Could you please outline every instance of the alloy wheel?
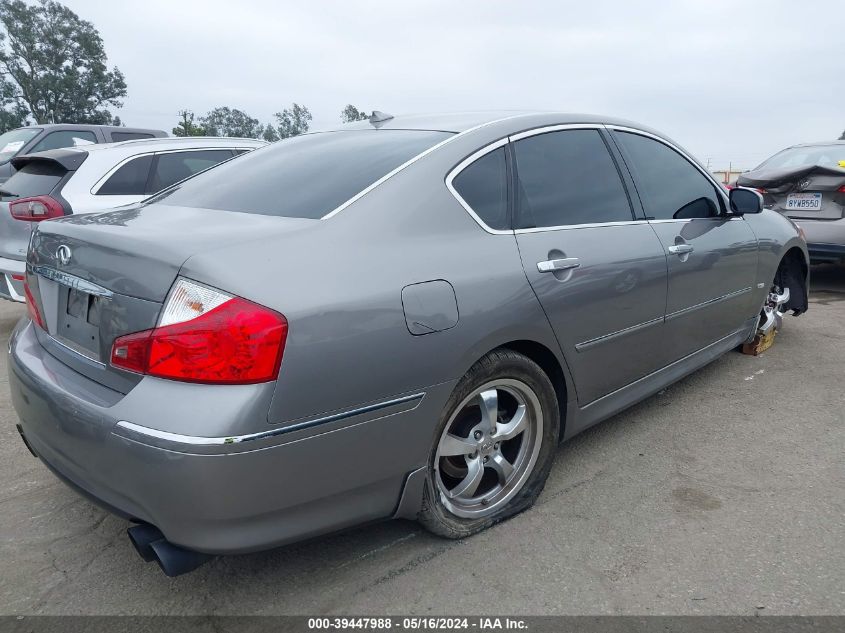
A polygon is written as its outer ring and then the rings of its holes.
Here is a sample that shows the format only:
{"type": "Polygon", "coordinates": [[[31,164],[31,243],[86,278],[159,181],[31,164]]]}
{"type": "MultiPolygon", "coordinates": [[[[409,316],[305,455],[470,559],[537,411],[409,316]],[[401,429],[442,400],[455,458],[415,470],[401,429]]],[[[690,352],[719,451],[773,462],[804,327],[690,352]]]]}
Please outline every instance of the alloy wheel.
{"type": "Polygon", "coordinates": [[[510,379],[501,379],[489,382],[476,389],[458,405],[445,426],[437,447],[434,464],[434,474],[440,498],[447,509],[457,516],[475,518],[489,515],[506,503],[523,487],[536,462],[543,434],[543,416],[538,397],[531,388],[521,381],[510,379]]]}

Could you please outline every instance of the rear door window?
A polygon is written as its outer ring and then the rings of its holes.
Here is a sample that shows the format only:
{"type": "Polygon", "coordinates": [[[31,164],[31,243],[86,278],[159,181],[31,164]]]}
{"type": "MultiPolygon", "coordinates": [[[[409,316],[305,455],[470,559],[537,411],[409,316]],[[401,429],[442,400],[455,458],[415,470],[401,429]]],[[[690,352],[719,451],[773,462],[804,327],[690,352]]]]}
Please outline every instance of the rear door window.
{"type": "Polygon", "coordinates": [[[48,134],[35,145],[28,153],[32,153],[68,147],[74,147],[95,144],[97,140],[94,132],[79,130],[63,130],[54,132],[48,134]]]}
{"type": "Polygon", "coordinates": [[[52,161],[33,161],[25,165],[0,186],[3,193],[1,199],[5,200],[50,194],[66,174],[67,170],[57,163],[52,161]]]}
{"type": "Polygon", "coordinates": [[[146,155],[132,159],[123,165],[96,191],[96,195],[144,195],[154,155],[146,155]]]}
{"type": "Polygon", "coordinates": [[[489,228],[499,230],[509,229],[508,204],[507,170],[505,154],[505,148],[501,147],[486,154],[463,169],[453,180],[452,185],[462,199],[489,228]]]}
{"type": "Polygon", "coordinates": [[[615,137],[621,146],[633,175],[648,218],[658,220],[708,218],[718,217],[723,211],[722,200],[716,191],[715,185],[684,157],[663,143],[639,134],[624,132],[615,132],[615,137]]]}
{"type": "Polygon", "coordinates": [[[632,210],[618,170],[599,131],[594,129],[585,129],[543,133],[513,142],[519,184],[517,192],[519,228],[539,228],[633,220],[632,210]]]}
{"type": "Polygon", "coordinates": [[[451,132],[383,129],[314,133],[301,135],[258,149],[185,182],[158,198],[167,204],[279,216],[319,219],[412,158],[451,136],[451,132]]]}
{"type": "Polygon", "coordinates": [[[225,160],[233,157],[232,151],[227,149],[207,150],[163,153],[158,155],[147,190],[150,194],[158,192],[198,173],[212,167],[225,160]]]}

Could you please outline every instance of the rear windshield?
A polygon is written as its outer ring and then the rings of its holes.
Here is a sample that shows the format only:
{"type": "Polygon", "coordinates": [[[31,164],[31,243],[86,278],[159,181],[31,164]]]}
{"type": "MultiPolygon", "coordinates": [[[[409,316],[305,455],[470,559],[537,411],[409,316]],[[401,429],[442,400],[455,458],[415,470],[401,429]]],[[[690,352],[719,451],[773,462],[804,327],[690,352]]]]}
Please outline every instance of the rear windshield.
{"type": "Polygon", "coordinates": [[[7,200],[49,194],[68,171],[53,161],[36,161],[28,163],[15,173],[4,183],[0,187],[0,199],[7,200]]]}
{"type": "Polygon", "coordinates": [[[757,169],[763,168],[774,169],[787,169],[807,167],[811,166],[836,167],[845,168],[845,143],[819,146],[797,147],[781,151],[762,163],[757,169]]]}
{"type": "Polygon", "coordinates": [[[41,128],[23,128],[12,130],[0,135],[0,164],[6,163],[18,153],[27,142],[41,132],[41,128]]]}
{"type": "Polygon", "coordinates": [[[154,199],[172,205],[291,217],[319,219],[411,158],[451,136],[449,132],[397,130],[365,130],[308,134],[288,139],[257,150],[188,180],[154,199]]]}

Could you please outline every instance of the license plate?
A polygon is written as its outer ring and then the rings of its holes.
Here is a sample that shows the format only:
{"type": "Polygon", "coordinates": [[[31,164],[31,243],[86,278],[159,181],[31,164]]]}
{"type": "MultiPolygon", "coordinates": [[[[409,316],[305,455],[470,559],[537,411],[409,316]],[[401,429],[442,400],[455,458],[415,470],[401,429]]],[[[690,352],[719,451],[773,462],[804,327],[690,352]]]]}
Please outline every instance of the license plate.
{"type": "Polygon", "coordinates": [[[822,202],[822,193],[795,193],[787,195],[786,210],[821,210],[822,202]]]}

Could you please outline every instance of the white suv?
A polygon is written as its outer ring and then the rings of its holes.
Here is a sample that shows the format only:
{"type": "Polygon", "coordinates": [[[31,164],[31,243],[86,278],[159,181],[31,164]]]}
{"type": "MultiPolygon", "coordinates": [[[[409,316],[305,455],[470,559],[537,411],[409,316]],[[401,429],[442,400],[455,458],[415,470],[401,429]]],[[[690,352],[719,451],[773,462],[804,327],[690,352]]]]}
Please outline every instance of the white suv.
{"type": "Polygon", "coordinates": [[[266,142],[253,139],[188,137],[184,138],[160,138],[133,140],[116,143],[59,149],[18,156],[11,160],[17,172],[0,186],[0,298],[22,301],[26,253],[34,222],[74,214],[95,212],[138,202],[183,180],[243,153],[264,146],[266,142]]]}

